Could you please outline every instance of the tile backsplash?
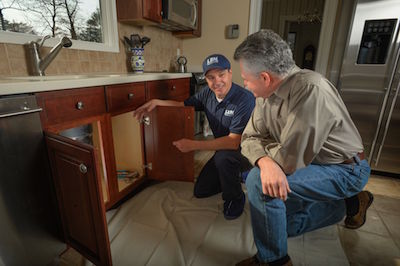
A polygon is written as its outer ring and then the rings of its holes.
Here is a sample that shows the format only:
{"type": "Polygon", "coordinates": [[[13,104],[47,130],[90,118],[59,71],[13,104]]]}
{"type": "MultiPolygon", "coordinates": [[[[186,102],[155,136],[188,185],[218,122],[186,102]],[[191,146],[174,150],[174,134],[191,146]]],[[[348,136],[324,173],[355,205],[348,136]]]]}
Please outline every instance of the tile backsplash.
{"type": "MultiPolygon", "coordinates": [[[[145,47],[144,55],[145,59],[145,72],[170,70],[171,62],[176,54],[178,48],[182,51],[182,40],[173,36],[171,32],[150,26],[145,26],[141,27],[118,23],[119,47],[119,53],[78,50],[69,48],[62,49],[54,61],[49,65],[45,71],[46,75],[80,74],[93,73],[127,73],[132,72],[130,64],[130,53],[126,48],[123,39],[123,35],[128,37],[132,34],[138,34],[141,36],[147,36],[152,39],[145,47]]],[[[28,76],[27,62],[23,45],[16,44],[0,43],[0,76],[28,76]]],[[[41,52],[46,55],[52,47],[46,47],[41,52]]]]}

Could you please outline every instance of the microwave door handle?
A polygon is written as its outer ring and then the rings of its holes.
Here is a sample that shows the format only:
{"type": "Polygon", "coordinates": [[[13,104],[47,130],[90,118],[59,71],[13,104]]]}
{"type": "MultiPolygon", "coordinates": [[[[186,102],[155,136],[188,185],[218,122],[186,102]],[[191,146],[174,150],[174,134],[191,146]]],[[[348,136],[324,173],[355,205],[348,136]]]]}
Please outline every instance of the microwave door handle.
{"type": "Polygon", "coordinates": [[[193,7],[193,13],[192,18],[193,16],[192,23],[190,23],[194,26],[195,26],[197,18],[197,4],[196,6],[195,1],[192,1],[191,3],[193,7]]]}

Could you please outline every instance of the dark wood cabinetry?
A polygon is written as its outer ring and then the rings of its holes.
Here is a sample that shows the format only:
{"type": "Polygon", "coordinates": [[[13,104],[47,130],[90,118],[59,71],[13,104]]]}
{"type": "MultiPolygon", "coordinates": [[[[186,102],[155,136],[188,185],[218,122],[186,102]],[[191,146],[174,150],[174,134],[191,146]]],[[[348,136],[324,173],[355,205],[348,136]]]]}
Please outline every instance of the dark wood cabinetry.
{"type": "Polygon", "coordinates": [[[143,122],[137,121],[133,116],[132,111],[145,102],[145,95],[153,97],[162,96],[166,99],[178,100],[189,95],[189,78],[122,84],[99,87],[37,93],[37,100],[43,111],[41,115],[48,151],[66,242],[97,265],[112,265],[105,212],[149,178],[160,180],[177,180],[194,181],[193,153],[181,153],[171,142],[183,138],[193,138],[194,132],[193,128],[194,110],[190,107],[158,107],[148,114],[143,122]],[[83,134],[90,134],[90,140],[81,141],[81,136],[70,135],[70,129],[76,129],[78,135],[84,130],[83,134]],[[120,178],[118,174],[123,171],[136,174],[131,178],[120,178]]]}
{"type": "Polygon", "coordinates": [[[52,174],[55,185],[64,234],[66,243],[84,255],[96,265],[111,265],[112,263],[105,217],[105,208],[103,202],[99,177],[100,170],[97,163],[98,159],[93,147],[50,133],[46,133],[46,140],[49,153],[49,157],[52,168],[52,174]]]}
{"type": "MultiPolygon", "coordinates": [[[[162,0],[116,0],[117,15],[118,21],[125,23],[129,23],[137,25],[158,25],[162,23],[162,0]]],[[[202,0],[198,0],[197,9],[197,28],[193,30],[181,31],[173,31],[173,35],[180,38],[188,38],[199,37],[201,36],[202,10],[202,0]]]]}
{"type": "Polygon", "coordinates": [[[161,0],[116,0],[117,13],[118,21],[144,25],[148,24],[161,23],[162,21],[162,4],[161,0]]]}
{"type": "Polygon", "coordinates": [[[69,90],[63,90],[62,92],[56,91],[41,93],[37,94],[37,102],[44,110],[40,113],[42,124],[45,128],[49,126],[76,120],[84,117],[88,117],[102,114],[106,112],[104,89],[103,87],[93,87],[89,88],[85,88],[69,90]]]}
{"type": "Polygon", "coordinates": [[[170,80],[165,80],[151,81],[147,82],[147,100],[154,99],[160,99],[164,100],[166,99],[178,101],[183,101],[189,97],[190,92],[187,88],[191,87],[190,86],[190,79],[172,79],[170,80]]]}
{"type": "Polygon", "coordinates": [[[107,108],[108,112],[114,113],[119,112],[123,112],[136,109],[136,108],[145,103],[146,99],[145,98],[145,82],[139,82],[137,83],[120,84],[114,85],[106,86],[106,90],[107,108]]]}

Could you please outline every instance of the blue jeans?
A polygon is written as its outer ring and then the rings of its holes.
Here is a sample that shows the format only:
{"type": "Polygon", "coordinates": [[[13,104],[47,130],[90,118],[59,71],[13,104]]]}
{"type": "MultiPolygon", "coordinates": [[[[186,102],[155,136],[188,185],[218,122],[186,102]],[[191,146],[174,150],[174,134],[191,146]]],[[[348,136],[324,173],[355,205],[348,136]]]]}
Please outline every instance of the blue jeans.
{"type": "Polygon", "coordinates": [[[296,171],[287,177],[288,182],[291,190],[286,201],[277,198],[273,198],[263,194],[261,184],[259,167],[254,167],[250,172],[246,181],[246,185],[249,199],[254,240],[258,250],[257,257],[262,262],[270,262],[281,258],[287,255],[287,237],[296,236],[320,228],[337,223],[343,219],[346,211],[344,199],[355,195],[360,192],[367,183],[371,168],[366,160],[360,161],[359,157],[355,157],[355,162],[351,164],[320,165],[312,164],[296,171]]]}

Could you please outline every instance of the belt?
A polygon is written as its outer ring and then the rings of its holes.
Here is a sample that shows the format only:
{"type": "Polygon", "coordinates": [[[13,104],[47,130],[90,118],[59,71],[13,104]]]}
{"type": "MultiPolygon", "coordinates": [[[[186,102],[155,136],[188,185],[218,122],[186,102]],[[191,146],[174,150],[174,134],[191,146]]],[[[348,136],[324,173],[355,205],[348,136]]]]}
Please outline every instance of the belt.
{"type": "MultiPolygon", "coordinates": [[[[356,162],[353,156],[352,158],[350,158],[342,162],[342,164],[350,164],[356,162]]],[[[358,156],[360,160],[364,160],[365,157],[364,152],[359,152],[361,153],[357,153],[357,157],[358,156]]]]}

